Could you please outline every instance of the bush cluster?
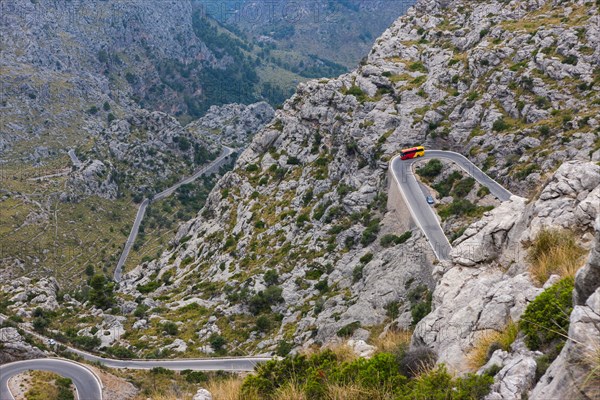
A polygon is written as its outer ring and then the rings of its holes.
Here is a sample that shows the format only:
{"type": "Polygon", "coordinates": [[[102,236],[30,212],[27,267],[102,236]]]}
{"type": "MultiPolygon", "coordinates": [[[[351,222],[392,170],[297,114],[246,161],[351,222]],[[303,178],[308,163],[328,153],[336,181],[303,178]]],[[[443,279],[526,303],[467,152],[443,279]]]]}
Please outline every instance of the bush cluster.
{"type": "Polygon", "coordinates": [[[383,247],[390,247],[394,245],[402,244],[412,237],[412,231],[408,231],[399,236],[393,234],[389,234],[385,235],[381,238],[380,243],[383,247]]]}
{"type": "MultiPolygon", "coordinates": [[[[423,372],[416,378],[412,379],[401,373],[409,367],[402,364],[404,357],[400,359],[391,353],[378,353],[370,359],[359,358],[352,361],[342,361],[332,350],[325,350],[309,357],[304,355],[289,356],[281,360],[273,360],[258,366],[255,374],[247,377],[242,385],[242,397],[249,399],[275,399],[278,390],[293,385],[303,392],[307,399],[323,399],[336,398],[333,389],[338,394],[346,387],[354,393],[358,390],[364,398],[415,399],[481,399],[489,392],[493,377],[486,375],[478,376],[470,374],[462,378],[453,379],[443,365],[431,370],[423,372]]],[[[431,356],[428,351],[427,355],[417,354],[412,355],[405,360],[412,363],[414,370],[431,356]]]]}
{"type": "Polygon", "coordinates": [[[547,289],[539,295],[529,304],[521,318],[520,323],[520,327],[525,335],[525,342],[530,349],[535,350],[543,350],[550,349],[554,346],[560,346],[566,339],[568,333],[569,321],[569,317],[573,308],[572,297],[572,293],[574,286],[574,280],[571,276],[561,280],[547,289]]]}
{"type": "Polygon", "coordinates": [[[432,159],[424,166],[416,170],[417,174],[426,179],[430,179],[434,178],[440,174],[443,168],[443,165],[441,161],[437,159],[432,159]]]}

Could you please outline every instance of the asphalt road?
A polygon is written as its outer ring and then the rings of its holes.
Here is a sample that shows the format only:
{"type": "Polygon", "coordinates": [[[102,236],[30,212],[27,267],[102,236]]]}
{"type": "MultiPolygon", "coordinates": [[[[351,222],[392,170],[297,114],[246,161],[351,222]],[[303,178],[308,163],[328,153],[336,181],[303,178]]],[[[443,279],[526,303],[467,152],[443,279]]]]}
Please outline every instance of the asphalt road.
{"type": "MultiPolygon", "coordinates": [[[[147,360],[120,360],[103,358],[74,348],[66,345],[65,350],[80,356],[86,361],[98,363],[111,368],[146,369],[161,367],[171,370],[225,371],[235,372],[244,371],[252,371],[257,364],[271,360],[271,357],[229,357],[193,359],[147,360]]],[[[65,359],[42,358],[5,364],[0,366],[0,400],[14,400],[8,391],[7,383],[10,377],[27,370],[48,370],[72,379],[78,391],[81,395],[80,400],[102,400],[102,396],[98,394],[98,388],[101,384],[100,379],[82,364],[65,359]]],[[[29,330],[22,324],[16,324],[24,331],[47,343],[49,339],[36,332],[29,330]]],[[[0,324],[9,318],[4,315],[0,314],[0,324]]]]}
{"type": "Polygon", "coordinates": [[[197,171],[191,176],[184,179],[174,185],[155,195],[152,200],[146,198],[141,203],[128,238],[113,275],[114,282],[120,282],[122,278],[122,270],[125,263],[138,235],[140,226],[148,206],[153,201],[158,201],[170,196],[179,188],[194,181],[203,175],[217,172],[220,167],[224,164],[227,157],[233,153],[233,149],[223,145],[222,154],[207,166],[197,171]]]}
{"type": "Polygon", "coordinates": [[[8,382],[10,378],[23,372],[30,370],[40,370],[53,372],[71,379],[76,388],[79,400],[102,400],[102,388],[100,380],[87,368],[81,364],[66,360],[65,359],[38,359],[14,362],[0,366],[0,400],[15,400],[8,387],[8,382]]]}
{"type": "Polygon", "coordinates": [[[455,163],[478,182],[488,188],[492,194],[501,201],[508,201],[512,194],[488,176],[461,154],[449,151],[433,150],[426,150],[424,157],[402,161],[399,156],[394,157],[390,163],[391,170],[403,198],[415,222],[424,233],[437,258],[441,260],[449,260],[452,248],[441,226],[438,218],[433,209],[427,202],[413,171],[413,165],[416,161],[433,158],[450,160],[455,163]]]}

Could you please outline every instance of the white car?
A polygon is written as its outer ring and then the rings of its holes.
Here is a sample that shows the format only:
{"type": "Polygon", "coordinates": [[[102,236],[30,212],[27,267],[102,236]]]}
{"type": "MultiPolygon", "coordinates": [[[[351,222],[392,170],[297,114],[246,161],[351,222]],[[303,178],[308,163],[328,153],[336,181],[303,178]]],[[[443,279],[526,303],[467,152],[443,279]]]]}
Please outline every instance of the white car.
{"type": "Polygon", "coordinates": [[[56,343],[54,339],[50,339],[49,338],[48,343],[50,346],[54,346],[56,343]]]}

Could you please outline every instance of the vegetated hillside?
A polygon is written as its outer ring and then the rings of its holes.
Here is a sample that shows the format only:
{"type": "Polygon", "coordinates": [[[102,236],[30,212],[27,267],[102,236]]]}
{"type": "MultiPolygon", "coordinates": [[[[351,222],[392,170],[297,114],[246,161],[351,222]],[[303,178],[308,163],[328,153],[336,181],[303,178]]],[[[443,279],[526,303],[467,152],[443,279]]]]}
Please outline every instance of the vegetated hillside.
{"type": "MultiPolygon", "coordinates": [[[[364,66],[336,79],[320,79],[299,85],[298,91],[276,114],[276,119],[259,133],[238,160],[236,167],[218,182],[198,216],[181,227],[169,250],[131,271],[117,289],[96,277],[88,299],[99,308],[117,308],[129,318],[96,311],[85,327],[66,338],[73,341],[101,340],[107,351],[142,356],[267,353],[287,354],[290,350],[350,338],[367,340],[386,330],[416,328],[411,342],[435,349],[439,361],[460,372],[481,367],[499,378],[492,390],[507,398],[519,397],[530,389],[562,346],[555,338],[540,339],[545,358],[540,359],[530,327],[511,328],[524,313],[535,314],[534,323],[554,323],[535,310],[544,307],[543,299],[558,294],[562,301],[551,315],[571,314],[572,276],[597,241],[592,234],[600,194],[599,143],[599,59],[598,4],[584,1],[546,2],[532,1],[486,2],[422,0],[378,39],[364,66]],[[519,196],[484,214],[457,238],[452,262],[438,264],[421,232],[410,224],[410,218],[387,174],[388,160],[402,148],[419,143],[431,148],[448,148],[464,153],[518,195],[532,198],[529,203],[519,196]],[[533,302],[547,279],[548,294],[537,303],[533,302]],[[504,336],[486,344],[483,339],[494,332],[504,336]],[[107,326],[124,335],[101,335],[107,326]],[[571,266],[565,263],[564,253],[577,256],[571,266]],[[507,384],[513,377],[523,383],[516,388],[507,384]],[[567,230],[540,235],[543,228],[567,230]]],[[[577,290],[578,312],[571,315],[572,326],[592,330],[593,323],[583,317],[597,311],[597,283],[592,278],[584,292],[577,290]]],[[[572,340],[545,377],[539,391],[575,360],[576,342],[572,340]]],[[[61,313],[49,325],[53,329],[75,323],[72,314],[61,313]]],[[[474,197],[475,186],[453,182],[449,192],[468,192],[466,200],[474,197]]],[[[35,293],[51,291],[49,282],[38,282],[35,293]]],[[[8,308],[27,307],[24,302],[8,308]]],[[[569,329],[561,318],[561,330],[569,329]]]]}
{"type": "MultiPolygon", "coordinates": [[[[565,159],[598,160],[598,56],[598,5],[590,2],[536,3],[532,2],[488,3],[421,1],[379,38],[364,66],[335,80],[321,79],[300,85],[294,97],[278,112],[275,121],[256,136],[249,149],[240,156],[235,170],[218,182],[201,214],[181,228],[171,250],[132,271],[121,285],[120,292],[137,296],[142,288],[148,304],[167,310],[164,315],[178,320],[176,314],[196,301],[203,311],[181,334],[204,343],[217,336],[225,339],[227,351],[273,351],[280,344],[311,345],[350,335],[360,339],[388,326],[409,327],[430,311],[434,257],[420,231],[411,226],[405,209],[398,204],[397,193],[390,189],[386,162],[403,147],[420,143],[433,148],[460,150],[515,193],[528,197],[565,159]]],[[[136,342],[144,330],[131,334],[136,342]]]]}
{"type": "Polygon", "coordinates": [[[292,52],[310,56],[302,58],[301,63],[292,59],[277,56],[278,51],[273,51],[271,57],[275,62],[288,64],[302,76],[317,78],[333,75],[321,73],[328,67],[332,67],[331,73],[342,67],[354,68],[371,48],[375,39],[397,18],[405,12],[408,7],[414,4],[414,0],[377,0],[373,1],[351,0],[342,0],[303,2],[292,3],[285,1],[222,1],[217,3],[209,0],[196,0],[204,13],[220,21],[235,27],[255,40],[267,45],[267,49],[292,52]]]}
{"type": "MultiPolygon", "coordinates": [[[[242,145],[274,115],[269,104],[231,105],[228,110],[213,109],[223,120],[218,129],[208,132],[184,126],[173,117],[156,109],[185,113],[184,93],[169,87],[157,91],[154,84],[164,85],[163,66],[170,63],[189,65],[199,58],[205,70],[220,69],[233,62],[223,53],[216,55],[194,34],[191,2],[179,2],[166,10],[159,1],[101,2],[93,4],[64,1],[38,2],[20,1],[2,2],[2,111],[0,143],[0,197],[3,211],[0,215],[1,255],[3,273],[19,275],[40,273],[66,279],[74,275],[84,279],[83,270],[88,267],[106,271],[113,268],[133,222],[136,204],[145,196],[149,197],[206,164],[220,152],[221,130],[237,135],[237,145],[242,145]],[[150,106],[151,112],[139,106],[150,106]]],[[[169,74],[170,83],[186,84],[185,76],[169,74]]],[[[179,208],[162,217],[173,224],[173,214],[191,212],[179,208]]],[[[203,104],[203,112],[213,103],[203,104]]],[[[223,135],[223,143],[232,142],[223,135]]],[[[204,95],[202,101],[213,102],[204,95]]]]}

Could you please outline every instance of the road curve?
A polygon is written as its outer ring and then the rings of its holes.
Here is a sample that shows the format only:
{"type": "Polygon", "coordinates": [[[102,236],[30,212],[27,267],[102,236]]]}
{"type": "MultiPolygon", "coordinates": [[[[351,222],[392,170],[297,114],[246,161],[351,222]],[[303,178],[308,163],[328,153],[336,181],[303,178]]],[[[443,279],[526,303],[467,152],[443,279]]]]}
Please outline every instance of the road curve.
{"type": "Polygon", "coordinates": [[[402,196],[415,222],[424,233],[437,258],[441,260],[449,260],[452,247],[441,226],[439,220],[432,207],[428,204],[420,188],[412,167],[415,161],[437,158],[452,161],[481,184],[487,187],[493,195],[501,201],[509,200],[512,194],[482,171],[465,157],[461,154],[449,151],[433,150],[426,150],[423,157],[407,160],[401,160],[399,155],[394,157],[390,162],[390,169],[402,196]]]}
{"type": "MultiPolygon", "coordinates": [[[[186,370],[184,369],[211,371],[215,370],[234,371],[252,371],[257,364],[271,360],[271,357],[221,357],[190,359],[147,359],[127,360],[111,359],[98,356],[75,348],[70,346],[61,344],[65,350],[80,356],[84,360],[101,364],[113,368],[147,369],[151,369],[155,367],[161,367],[174,370],[186,370]]],[[[49,343],[49,338],[29,329],[24,324],[16,323],[17,327],[45,343],[49,343]]],[[[0,325],[9,319],[6,315],[0,314],[0,325]]]]}
{"type": "MultiPolygon", "coordinates": [[[[128,369],[149,369],[160,367],[172,370],[224,371],[237,372],[252,372],[257,364],[269,361],[272,357],[227,357],[194,359],[128,360],[119,360],[100,357],[72,347],[63,345],[65,350],[80,356],[83,360],[104,365],[111,368],[128,369]]],[[[90,378],[96,381],[95,385],[102,386],[100,379],[84,365],[67,359],[41,358],[0,365],[0,400],[13,400],[12,395],[6,395],[8,390],[6,382],[13,376],[26,370],[48,370],[72,379],[79,393],[87,393],[90,390],[96,390],[91,383],[90,378]]],[[[23,324],[17,323],[18,327],[29,334],[48,344],[49,338],[29,329],[23,324]]],[[[85,394],[86,398],[80,395],[79,400],[102,399],[100,395],[89,396],[85,394]]],[[[4,323],[8,317],[0,313],[0,324],[4,323]]]]}
{"type": "Polygon", "coordinates": [[[46,359],[37,359],[13,362],[0,366],[0,400],[15,400],[8,386],[8,382],[12,377],[29,370],[40,370],[53,372],[71,379],[76,388],[79,400],[102,400],[102,384],[98,377],[88,368],[78,363],[68,360],[48,358],[46,359]]]}
{"type": "Polygon", "coordinates": [[[192,176],[186,178],[174,185],[155,195],[152,200],[146,198],[141,203],[128,238],[122,252],[113,275],[114,282],[120,282],[122,278],[122,270],[139,232],[139,228],[144,217],[148,205],[153,201],[159,201],[173,194],[179,188],[184,185],[192,182],[205,174],[216,172],[223,164],[226,158],[232,154],[234,150],[224,145],[220,155],[208,165],[195,172],[192,176]]]}

